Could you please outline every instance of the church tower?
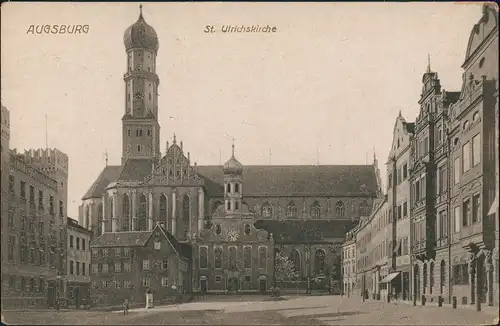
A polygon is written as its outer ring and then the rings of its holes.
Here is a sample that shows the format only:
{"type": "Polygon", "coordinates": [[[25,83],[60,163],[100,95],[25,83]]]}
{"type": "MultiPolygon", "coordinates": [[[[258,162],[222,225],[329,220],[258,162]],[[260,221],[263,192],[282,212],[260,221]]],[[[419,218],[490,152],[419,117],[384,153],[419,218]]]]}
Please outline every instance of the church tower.
{"type": "Polygon", "coordinates": [[[123,130],[122,135],[122,164],[128,159],[136,159],[141,158],[158,159],[160,155],[160,127],[158,121],[158,94],[159,78],[156,72],[156,60],[159,44],[156,32],[145,20],[142,13],[142,5],[140,5],[140,14],[138,20],[124,32],[124,43],[127,56],[127,71],[124,76],[125,88],[125,111],[122,121],[123,130]]]}
{"type": "Polygon", "coordinates": [[[243,167],[241,163],[235,158],[234,154],[234,150],[235,146],[233,141],[232,150],[232,156],[224,165],[223,170],[224,174],[225,202],[225,208],[226,214],[237,212],[241,209],[242,199],[242,191],[243,167]]]}

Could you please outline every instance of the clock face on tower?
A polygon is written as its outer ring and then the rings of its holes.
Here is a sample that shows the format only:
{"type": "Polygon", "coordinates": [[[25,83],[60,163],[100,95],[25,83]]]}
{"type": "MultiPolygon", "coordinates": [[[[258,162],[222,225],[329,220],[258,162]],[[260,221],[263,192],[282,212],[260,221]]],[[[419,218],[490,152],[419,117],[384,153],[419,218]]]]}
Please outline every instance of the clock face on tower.
{"type": "Polygon", "coordinates": [[[237,230],[233,229],[230,229],[228,232],[227,239],[228,237],[228,241],[234,242],[235,241],[238,239],[238,234],[237,230]]]}
{"type": "Polygon", "coordinates": [[[138,101],[142,101],[144,97],[144,94],[141,92],[136,92],[135,95],[135,100],[138,101]]]}

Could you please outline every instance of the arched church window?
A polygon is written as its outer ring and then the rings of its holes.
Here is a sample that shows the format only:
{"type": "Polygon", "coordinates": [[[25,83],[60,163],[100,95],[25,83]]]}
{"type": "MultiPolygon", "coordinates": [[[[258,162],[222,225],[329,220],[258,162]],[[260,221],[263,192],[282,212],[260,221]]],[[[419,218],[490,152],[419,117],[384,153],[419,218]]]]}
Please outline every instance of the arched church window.
{"type": "Polygon", "coordinates": [[[215,247],[214,250],[214,268],[218,268],[218,269],[222,268],[222,247],[215,247]]]}
{"type": "Polygon", "coordinates": [[[297,216],[297,208],[294,203],[293,201],[287,205],[287,209],[286,214],[287,214],[287,218],[296,218],[297,216]]]}
{"type": "Polygon", "coordinates": [[[310,214],[311,218],[315,219],[319,219],[320,217],[320,207],[319,203],[315,201],[311,206],[310,209],[310,214]]]}
{"type": "Polygon", "coordinates": [[[229,269],[231,270],[235,270],[237,266],[236,265],[237,256],[236,247],[229,247],[229,269]]]}
{"type": "Polygon", "coordinates": [[[368,204],[366,200],[363,200],[360,204],[359,208],[360,214],[360,216],[368,216],[369,212],[369,209],[368,204]]]}
{"type": "Polygon", "coordinates": [[[147,227],[147,200],[146,195],[142,194],[139,199],[138,212],[137,211],[138,223],[138,231],[145,231],[147,230],[146,225],[147,227]]]}
{"type": "Polygon", "coordinates": [[[293,249],[290,255],[289,260],[292,262],[295,269],[295,271],[300,273],[301,268],[300,267],[300,257],[299,253],[297,249],[293,249]]]}
{"type": "Polygon", "coordinates": [[[190,205],[189,201],[190,199],[188,195],[187,194],[183,196],[183,218],[185,222],[187,222],[189,221],[190,205]]]}
{"type": "Polygon", "coordinates": [[[244,268],[251,268],[251,247],[246,246],[243,248],[244,268]]]}
{"type": "Polygon", "coordinates": [[[200,247],[199,260],[200,264],[200,268],[208,268],[208,248],[206,247],[200,247]]]}
{"type": "Polygon", "coordinates": [[[262,206],[261,211],[261,215],[266,218],[270,218],[272,214],[272,209],[271,205],[267,202],[262,206]]]}
{"type": "Polygon", "coordinates": [[[264,269],[267,267],[267,247],[259,247],[259,268],[264,269]]]}
{"type": "Polygon", "coordinates": [[[102,203],[99,203],[97,207],[97,217],[98,215],[97,223],[98,221],[97,228],[97,234],[100,235],[102,234],[102,230],[103,214],[103,207],[102,203]]]}
{"type": "Polygon", "coordinates": [[[315,254],[315,258],[314,269],[316,274],[321,274],[325,272],[325,257],[326,255],[324,250],[322,249],[318,249],[315,254]]]}
{"type": "Polygon", "coordinates": [[[343,202],[342,201],[338,201],[336,204],[335,211],[336,216],[344,216],[345,214],[345,207],[343,202]]]}
{"type": "Polygon", "coordinates": [[[122,205],[123,213],[123,220],[122,231],[129,231],[130,211],[130,203],[129,196],[126,194],[124,194],[123,199],[123,207],[122,205]]]}
{"type": "Polygon", "coordinates": [[[167,217],[168,211],[167,198],[165,194],[162,194],[160,197],[159,206],[159,210],[160,216],[159,217],[161,222],[164,222],[167,229],[168,229],[168,222],[167,217]]]}

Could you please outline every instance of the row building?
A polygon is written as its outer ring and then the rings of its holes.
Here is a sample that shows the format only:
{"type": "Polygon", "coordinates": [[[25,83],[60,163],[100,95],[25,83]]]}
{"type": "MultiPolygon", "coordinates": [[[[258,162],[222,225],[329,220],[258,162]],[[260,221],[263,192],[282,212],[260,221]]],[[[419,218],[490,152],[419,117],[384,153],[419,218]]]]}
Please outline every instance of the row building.
{"type": "Polygon", "coordinates": [[[419,112],[414,122],[408,124],[400,115],[396,121],[387,169],[388,183],[385,199],[369,218],[364,219],[345,243],[345,247],[350,246],[355,238],[357,265],[357,290],[367,290],[374,299],[385,295],[382,291],[387,288],[389,296],[384,299],[396,298],[406,300],[455,302],[459,305],[476,305],[478,309],[484,304],[498,306],[498,287],[499,275],[498,256],[499,244],[498,195],[498,10],[493,5],[484,4],[479,22],[473,26],[467,46],[463,67],[462,90],[449,92],[442,88],[438,74],[431,69],[430,62],[422,78],[422,89],[419,101],[419,112]],[[385,265],[389,266],[389,275],[368,272],[381,269],[385,265]],[[379,246],[386,247],[380,254],[379,246]]]}
{"type": "Polygon", "coordinates": [[[58,298],[64,298],[66,289],[66,213],[68,170],[68,156],[57,149],[48,149],[28,150],[22,153],[10,149],[10,111],[2,105],[1,124],[1,173],[2,177],[1,198],[1,228],[2,232],[1,245],[2,307],[9,308],[54,306],[58,298]]]}

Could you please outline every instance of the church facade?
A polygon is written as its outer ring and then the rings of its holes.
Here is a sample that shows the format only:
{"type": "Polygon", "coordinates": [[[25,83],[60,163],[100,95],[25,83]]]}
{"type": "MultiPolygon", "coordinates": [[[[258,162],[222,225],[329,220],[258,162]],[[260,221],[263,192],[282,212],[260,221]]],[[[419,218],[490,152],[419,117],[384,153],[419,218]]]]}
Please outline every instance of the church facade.
{"type": "Polygon", "coordinates": [[[233,156],[223,165],[198,165],[192,162],[190,152],[186,152],[182,141],[178,142],[175,136],[171,145],[167,141],[166,152],[161,154],[158,97],[159,78],[156,72],[156,61],[159,45],[155,30],[146,23],[141,11],[139,19],[125,31],[124,41],[128,65],[124,75],[125,105],[122,120],[122,160],[120,165],[106,165],[84,196],[79,211],[79,223],[92,231],[94,241],[105,233],[152,231],[158,223],[163,223],[167,232],[180,242],[191,246],[191,290],[195,292],[226,291],[265,291],[274,281],[274,255],[278,250],[293,261],[301,277],[324,276],[340,279],[340,265],[341,247],[346,234],[359,220],[361,216],[369,216],[374,199],[381,195],[381,185],[376,158],[371,165],[326,165],[310,166],[242,165],[235,157],[233,143],[233,156]]]}

